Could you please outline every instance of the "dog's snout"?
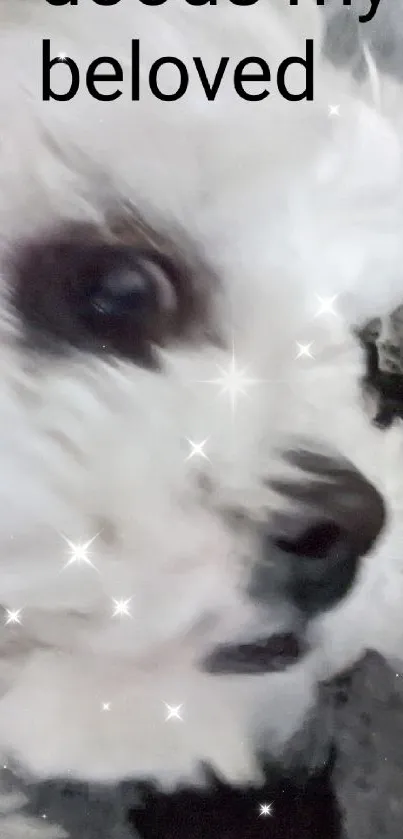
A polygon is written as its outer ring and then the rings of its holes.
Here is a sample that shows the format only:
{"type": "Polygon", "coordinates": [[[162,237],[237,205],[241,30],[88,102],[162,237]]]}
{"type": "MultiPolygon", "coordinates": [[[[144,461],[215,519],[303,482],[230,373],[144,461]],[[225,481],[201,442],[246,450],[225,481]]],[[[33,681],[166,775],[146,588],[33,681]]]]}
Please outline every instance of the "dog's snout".
{"type": "Polygon", "coordinates": [[[292,601],[303,613],[312,615],[330,608],[345,596],[354,581],[360,560],[371,548],[384,526],[386,515],[383,498],[373,485],[349,462],[336,460],[324,455],[300,451],[288,453],[288,461],[298,468],[301,480],[272,482],[273,487],[291,502],[293,512],[284,516],[279,534],[270,534],[267,550],[271,560],[278,567],[282,567],[282,579],[292,601]]]}
{"type": "Polygon", "coordinates": [[[309,619],[335,606],[348,592],[354,581],[361,557],[370,549],[383,527],[385,520],[385,507],[382,497],[371,483],[347,461],[336,461],[328,457],[299,451],[288,454],[288,461],[299,469],[295,481],[271,481],[271,485],[291,502],[282,518],[270,524],[269,533],[265,530],[263,538],[264,551],[250,579],[249,593],[262,604],[269,604],[271,610],[278,608],[280,621],[288,620],[288,628],[243,642],[230,643],[217,646],[202,664],[211,673],[264,673],[284,670],[298,661],[306,650],[305,628],[309,619]]]}

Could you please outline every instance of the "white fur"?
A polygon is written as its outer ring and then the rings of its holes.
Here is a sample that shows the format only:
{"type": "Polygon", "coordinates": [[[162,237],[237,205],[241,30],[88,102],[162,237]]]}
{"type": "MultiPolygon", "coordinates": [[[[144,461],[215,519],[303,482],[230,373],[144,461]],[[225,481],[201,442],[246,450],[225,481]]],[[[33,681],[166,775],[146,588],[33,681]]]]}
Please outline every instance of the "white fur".
{"type": "Polygon", "coordinates": [[[402,300],[403,235],[402,132],[396,118],[400,91],[385,90],[385,113],[372,108],[370,94],[319,61],[320,29],[315,7],[262,2],[243,10],[223,0],[218,7],[193,8],[175,0],[155,9],[127,0],[109,9],[81,0],[77,8],[51,8],[44,0],[21,4],[2,0],[0,7],[1,114],[0,179],[0,232],[4,254],[22,237],[68,219],[101,221],[109,207],[129,202],[166,230],[185,229],[220,279],[219,320],[238,361],[259,381],[239,403],[233,421],[227,400],[209,383],[231,360],[231,350],[167,349],[165,375],[144,371],[129,363],[110,364],[80,353],[67,360],[33,360],[18,347],[19,324],[10,309],[4,272],[3,315],[0,325],[0,600],[5,609],[22,609],[22,624],[0,629],[0,748],[38,777],[71,773],[83,779],[111,781],[150,774],[169,788],[182,779],[197,781],[198,761],[205,760],[231,782],[256,780],[255,746],[280,753],[313,704],[317,681],[352,661],[367,645],[397,656],[403,645],[402,440],[399,426],[382,436],[364,414],[358,384],[363,365],[350,328],[371,315],[385,313],[402,300]],[[262,486],[262,478],[282,473],[281,451],[290,439],[305,437],[351,458],[384,494],[390,512],[387,527],[373,554],[366,558],[352,595],[312,628],[312,652],[302,663],[283,674],[252,677],[212,677],[199,671],[196,661],[216,643],[286,626],[287,614],[253,606],[242,585],[257,550],[252,530],[241,543],[222,513],[240,505],[252,519],[264,519],[278,503],[262,486]],[[143,92],[139,103],[131,103],[128,89],[116,103],[96,103],[84,89],[71,103],[40,102],[41,38],[50,36],[53,52],[66,51],[83,69],[102,52],[129,61],[131,37],[140,37],[144,67],[161,55],[202,56],[212,75],[221,55],[267,57],[274,69],[285,56],[302,53],[304,38],[314,36],[317,56],[315,102],[289,104],[273,93],[264,103],[242,103],[224,83],[215,103],[207,103],[195,77],[182,101],[164,104],[143,92]],[[66,541],[85,541],[99,533],[91,547],[94,567],[69,565],[66,541]],[[209,461],[188,457],[187,439],[206,439],[209,461]],[[315,316],[321,297],[335,294],[337,315],[315,316]],[[130,598],[131,617],[112,618],[113,599],[130,598]],[[214,491],[207,504],[194,478],[203,473],[211,478],[214,491]],[[166,704],[182,704],[183,721],[166,721],[166,704]],[[296,359],[297,342],[312,343],[313,358],[296,359]],[[328,105],[340,104],[340,117],[329,117],[328,105]]]}

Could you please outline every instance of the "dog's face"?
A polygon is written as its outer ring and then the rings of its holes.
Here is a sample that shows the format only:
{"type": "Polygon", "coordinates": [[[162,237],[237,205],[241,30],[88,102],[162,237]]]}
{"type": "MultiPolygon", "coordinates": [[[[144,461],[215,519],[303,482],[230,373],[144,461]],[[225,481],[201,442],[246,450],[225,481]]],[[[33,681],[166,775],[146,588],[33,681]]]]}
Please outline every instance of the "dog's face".
{"type": "MultiPolygon", "coordinates": [[[[372,215],[358,184],[340,186],[337,168],[347,148],[344,130],[330,124],[325,98],[306,115],[297,105],[256,106],[234,102],[226,91],[224,114],[192,97],[165,109],[145,93],[143,102],[97,105],[83,93],[69,106],[26,101],[26,110],[9,105],[10,125],[4,144],[2,179],[1,460],[1,601],[6,611],[3,635],[6,691],[1,702],[0,743],[34,772],[108,779],[151,774],[168,783],[193,775],[204,760],[233,781],[255,777],[255,749],[281,749],[312,704],[314,684],[326,671],[320,627],[323,614],[337,630],[327,643],[343,664],[371,639],[371,627],[347,610],[336,624],[331,620],[356,583],[363,557],[372,556],[385,523],[386,487],[391,452],[365,416],[360,395],[361,354],[352,332],[354,317],[342,293],[351,288],[363,318],[383,302],[384,290],[376,292],[376,279],[382,269],[393,278],[401,241],[383,213],[382,194],[372,215]],[[323,311],[340,291],[334,314],[323,311]],[[180,705],[183,722],[167,719],[180,705]],[[297,150],[291,138],[300,130],[297,150]]],[[[135,23],[148,61],[157,57],[149,40],[150,26],[184,54],[206,50],[213,60],[231,45],[253,55],[282,23],[272,12],[231,8],[232,36],[220,30],[227,16],[217,10],[217,44],[211,43],[205,10],[197,10],[207,28],[196,27],[191,14],[141,8],[135,23]]],[[[58,49],[87,61],[86,25],[97,26],[111,53],[126,54],[124,35],[131,15],[123,9],[80,11],[81,26],[60,25],[61,9],[34,10],[32,20],[7,36],[28,39],[24,83],[30,87],[31,37],[46,24],[58,49]]],[[[294,44],[286,26],[282,45],[294,44]]]]}

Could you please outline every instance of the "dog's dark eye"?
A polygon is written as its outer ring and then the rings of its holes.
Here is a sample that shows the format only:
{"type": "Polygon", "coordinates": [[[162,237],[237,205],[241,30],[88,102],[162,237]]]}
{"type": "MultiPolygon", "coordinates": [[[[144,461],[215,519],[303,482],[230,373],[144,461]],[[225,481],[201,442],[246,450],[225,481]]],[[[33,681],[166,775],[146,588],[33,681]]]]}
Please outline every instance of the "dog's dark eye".
{"type": "Polygon", "coordinates": [[[121,318],[133,312],[140,316],[147,315],[151,313],[155,307],[162,306],[163,309],[172,310],[175,306],[176,295],[168,273],[150,257],[129,253],[120,265],[115,265],[94,287],[89,296],[89,300],[94,316],[109,318],[121,318]]]}
{"type": "Polygon", "coordinates": [[[167,312],[173,312],[176,306],[176,292],[171,278],[172,267],[166,262],[149,254],[140,253],[135,250],[128,249],[121,253],[117,253],[115,262],[106,269],[101,267],[100,276],[86,297],[88,308],[88,315],[92,314],[93,319],[121,319],[132,314],[139,317],[145,317],[152,315],[153,311],[159,308],[167,312]]]}
{"type": "Polygon", "coordinates": [[[189,267],[183,256],[172,248],[154,247],[133,235],[133,244],[104,240],[98,232],[90,229],[75,228],[42,240],[35,240],[19,246],[11,269],[14,304],[22,317],[25,328],[24,333],[35,348],[62,352],[70,347],[126,357],[138,363],[154,366],[159,362],[157,348],[178,340],[191,339],[206,327],[208,319],[207,296],[208,283],[201,283],[202,274],[189,267]]]}

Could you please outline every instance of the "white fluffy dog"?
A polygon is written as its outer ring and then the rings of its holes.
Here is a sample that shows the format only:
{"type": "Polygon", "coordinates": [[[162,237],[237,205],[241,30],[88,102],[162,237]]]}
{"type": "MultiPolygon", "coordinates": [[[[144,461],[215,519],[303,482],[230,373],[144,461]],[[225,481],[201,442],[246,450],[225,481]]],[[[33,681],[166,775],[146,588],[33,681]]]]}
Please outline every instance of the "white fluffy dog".
{"type": "MultiPolygon", "coordinates": [[[[398,92],[378,78],[369,60],[372,83],[363,89],[320,60],[320,16],[314,4],[289,5],[265,0],[244,9],[222,0],[218,6],[192,7],[183,0],[171,0],[154,8],[129,0],[108,8],[83,0],[75,7],[53,7],[44,0],[0,0],[1,115],[0,180],[1,279],[0,518],[1,665],[0,740],[1,757],[37,778],[65,776],[104,782],[151,777],[167,789],[181,781],[203,783],[202,763],[232,783],[258,780],[258,750],[281,757],[314,708],[317,683],[353,661],[367,646],[395,656],[403,649],[402,440],[399,427],[383,433],[372,426],[361,397],[362,354],[353,332],[356,325],[401,303],[403,251],[402,130],[398,92]],[[186,95],[176,102],[161,102],[147,90],[150,64],[164,54],[181,58],[189,68],[198,55],[212,78],[222,57],[262,56],[274,70],[285,57],[304,54],[305,38],[315,40],[315,101],[287,102],[274,89],[264,102],[244,102],[235,94],[229,68],[214,102],[208,101],[194,73],[186,95]],[[82,71],[81,89],[70,102],[41,101],[41,39],[49,37],[53,56],[64,51],[82,71]],[[84,86],[85,68],[99,55],[115,56],[123,68],[122,96],[111,102],[95,102],[84,86]],[[137,103],[130,96],[130,38],[140,38],[143,88],[137,103]]],[[[17,836],[22,828],[5,797],[2,835],[17,836]]],[[[68,69],[59,64],[51,71],[54,88],[67,85],[68,69]]]]}

